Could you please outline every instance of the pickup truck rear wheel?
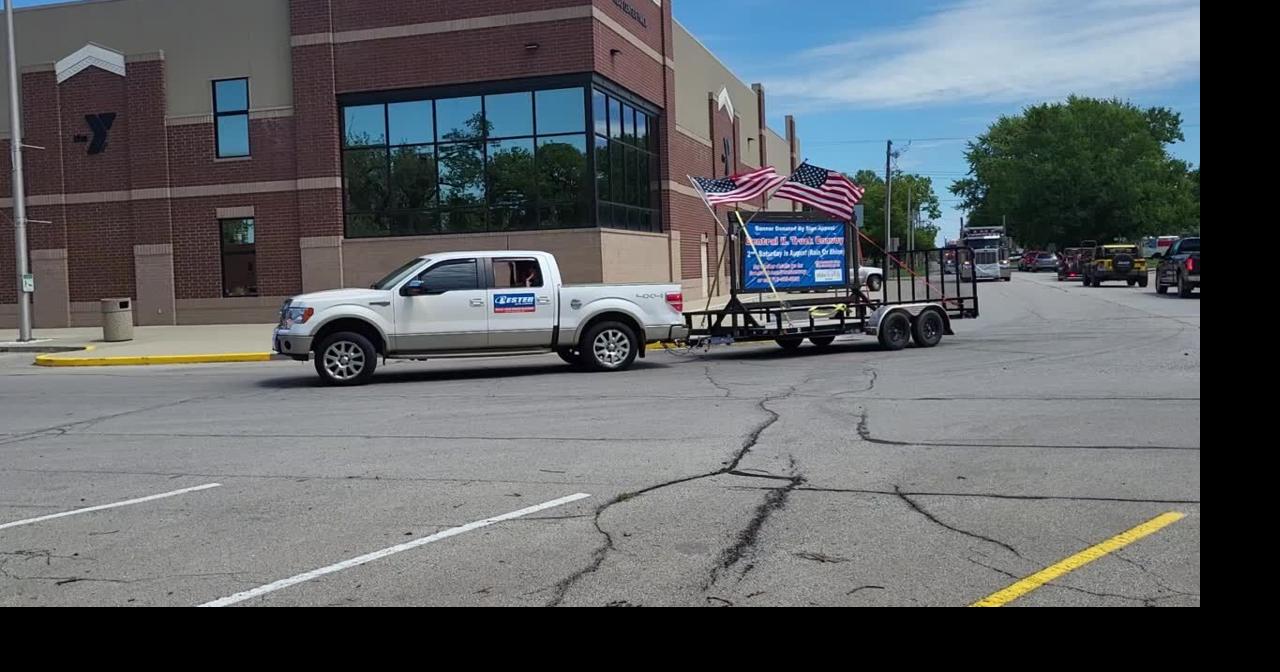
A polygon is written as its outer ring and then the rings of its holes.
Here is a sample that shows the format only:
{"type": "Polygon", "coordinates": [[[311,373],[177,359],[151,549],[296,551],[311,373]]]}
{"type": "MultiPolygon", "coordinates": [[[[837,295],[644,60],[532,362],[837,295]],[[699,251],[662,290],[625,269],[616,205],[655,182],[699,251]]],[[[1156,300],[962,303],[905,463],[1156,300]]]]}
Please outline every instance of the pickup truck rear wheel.
{"type": "Polygon", "coordinates": [[[639,340],[632,329],[623,323],[610,321],[600,323],[589,329],[582,340],[580,347],[583,362],[588,368],[598,371],[615,371],[628,369],[637,357],[640,345],[639,340]]]}
{"type": "Polygon", "coordinates": [[[1178,279],[1178,290],[1180,298],[1190,298],[1193,294],[1193,286],[1188,282],[1183,274],[1179,272],[1178,279]]]}
{"type": "Polygon", "coordinates": [[[1157,271],[1156,278],[1156,284],[1155,289],[1157,294],[1163,295],[1168,293],[1169,286],[1163,283],[1161,279],[1161,275],[1159,271],[1157,271]]]}
{"type": "Polygon", "coordinates": [[[325,338],[316,351],[315,368],[324,384],[339,386],[350,386],[366,384],[377,368],[377,350],[365,336],[352,332],[337,332],[325,338]]]}

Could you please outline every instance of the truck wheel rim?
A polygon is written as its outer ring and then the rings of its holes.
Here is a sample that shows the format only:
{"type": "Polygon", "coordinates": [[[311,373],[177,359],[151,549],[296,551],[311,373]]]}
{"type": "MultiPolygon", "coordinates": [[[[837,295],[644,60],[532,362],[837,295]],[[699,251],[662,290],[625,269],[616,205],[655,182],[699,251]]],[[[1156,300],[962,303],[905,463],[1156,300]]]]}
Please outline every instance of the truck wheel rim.
{"type": "Polygon", "coordinates": [[[365,367],[365,356],[363,350],[356,344],[349,341],[339,341],[329,345],[324,354],[324,366],[329,375],[336,380],[347,380],[358,376],[365,367]]]}
{"type": "Polygon", "coordinates": [[[621,365],[629,356],[631,349],[630,339],[621,330],[607,329],[598,334],[593,343],[593,351],[597,360],[609,368],[615,368],[621,365]]]}

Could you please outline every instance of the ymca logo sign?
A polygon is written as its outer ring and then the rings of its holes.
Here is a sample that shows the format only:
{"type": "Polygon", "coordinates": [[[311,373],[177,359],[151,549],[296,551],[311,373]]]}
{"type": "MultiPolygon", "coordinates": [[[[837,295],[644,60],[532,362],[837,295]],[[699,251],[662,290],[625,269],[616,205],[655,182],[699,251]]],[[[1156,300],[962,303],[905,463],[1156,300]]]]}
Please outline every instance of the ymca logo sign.
{"type": "Polygon", "coordinates": [[[94,155],[102,153],[105,149],[108,139],[109,132],[112,127],[117,113],[85,114],[85,120],[92,133],[92,140],[81,134],[74,135],[73,140],[78,143],[89,143],[87,154],[94,155]]]}

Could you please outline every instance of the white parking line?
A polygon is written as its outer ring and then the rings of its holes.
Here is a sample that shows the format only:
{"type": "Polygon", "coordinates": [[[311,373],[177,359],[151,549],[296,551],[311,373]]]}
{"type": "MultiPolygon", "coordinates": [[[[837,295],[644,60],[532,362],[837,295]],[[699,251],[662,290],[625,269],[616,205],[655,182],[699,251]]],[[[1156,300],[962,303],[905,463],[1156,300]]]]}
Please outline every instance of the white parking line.
{"type": "Polygon", "coordinates": [[[228,606],[333,573],[361,565],[398,553],[501,522],[521,517],[590,497],[590,494],[578,493],[516,511],[452,528],[415,540],[363,555],[335,564],[313,570],[226,597],[199,605],[201,607],[219,607],[228,606]]]}
{"type": "Polygon", "coordinates": [[[119,502],[94,506],[33,518],[0,524],[0,530],[17,527],[79,514],[92,512],[127,506],[175,496],[197,491],[220,487],[220,483],[212,483],[119,502]]]}

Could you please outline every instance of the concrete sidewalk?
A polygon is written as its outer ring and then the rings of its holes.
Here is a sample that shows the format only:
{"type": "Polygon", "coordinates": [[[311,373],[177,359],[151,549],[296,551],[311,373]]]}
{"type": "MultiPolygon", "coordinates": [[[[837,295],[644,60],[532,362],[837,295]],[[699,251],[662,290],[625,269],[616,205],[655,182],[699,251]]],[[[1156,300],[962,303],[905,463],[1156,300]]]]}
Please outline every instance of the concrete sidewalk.
{"type": "Polygon", "coordinates": [[[268,361],[272,357],[271,348],[273,324],[252,324],[248,325],[208,325],[135,327],[133,340],[109,343],[102,340],[101,328],[38,329],[33,332],[34,342],[19,343],[8,340],[16,337],[16,333],[7,333],[0,337],[0,351],[36,353],[35,363],[44,366],[95,366],[268,361]]]}

